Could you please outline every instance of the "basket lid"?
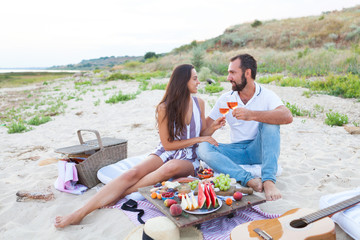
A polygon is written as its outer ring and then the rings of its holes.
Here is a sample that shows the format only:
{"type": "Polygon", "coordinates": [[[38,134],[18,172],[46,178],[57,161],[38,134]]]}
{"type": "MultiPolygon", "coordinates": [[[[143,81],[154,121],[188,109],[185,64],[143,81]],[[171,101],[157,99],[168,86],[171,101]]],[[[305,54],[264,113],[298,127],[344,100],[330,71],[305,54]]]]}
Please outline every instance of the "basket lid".
{"type": "MultiPolygon", "coordinates": [[[[99,144],[97,138],[93,140],[85,141],[84,144],[71,146],[57,149],[55,151],[56,153],[69,154],[78,154],[94,150],[98,150],[100,149],[99,144]]],[[[105,137],[106,138],[101,138],[102,143],[104,148],[113,146],[125,143],[128,141],[124,139],[120,139],[105,137]]]]}

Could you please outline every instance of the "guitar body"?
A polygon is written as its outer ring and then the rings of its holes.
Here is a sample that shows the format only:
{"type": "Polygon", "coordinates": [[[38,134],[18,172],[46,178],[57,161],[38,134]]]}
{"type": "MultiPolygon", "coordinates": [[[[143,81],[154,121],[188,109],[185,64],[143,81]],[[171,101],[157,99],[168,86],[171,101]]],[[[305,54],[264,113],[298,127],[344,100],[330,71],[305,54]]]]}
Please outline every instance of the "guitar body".
{"type": "Polygon", "coordinates": [[[230,236],[231,240],[244,239],[257,239],[264,240],[253,229],[258,228],[264,231],[268,234],[275,240],[279,239],[294,240],[298,239],[315,240],[336,240],[335,226],[334,222],[328,217],[323,218],[308,225],[304,227],[300,228],[295,228],[290,225],[290,221],[291,222],[315,211],[308,209],[294,209],[287,212],[278,218],[274,219],[259,220],[246,223],[242,224],[238,226],[233,229],[230,236]]]}

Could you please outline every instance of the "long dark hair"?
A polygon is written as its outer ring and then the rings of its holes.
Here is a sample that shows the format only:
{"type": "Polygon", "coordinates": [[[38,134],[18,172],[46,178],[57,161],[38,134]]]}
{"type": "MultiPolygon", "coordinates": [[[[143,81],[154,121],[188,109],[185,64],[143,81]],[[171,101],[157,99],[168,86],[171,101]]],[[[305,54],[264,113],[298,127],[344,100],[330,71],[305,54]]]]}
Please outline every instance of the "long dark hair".
{"type": "Polygon", "coordinates": [[[168,121],[169,141],[174,141],[182,132],[185,128],[185,119],[186,111],[188,107],[189,103],[190,92],[187,86],[187,84],[191,77],[191,73],[194,66],[189,64],[184,64],[176,67],[173,71],[169,81],[167,85],[165,94],[160,102],[157,106],[156,111],[156,118],[158,121],[158,114],[159,106],[163,103],[165,104],[166,108],[164,119],[159,120],[163,121],[167,118],[168,121]]]}

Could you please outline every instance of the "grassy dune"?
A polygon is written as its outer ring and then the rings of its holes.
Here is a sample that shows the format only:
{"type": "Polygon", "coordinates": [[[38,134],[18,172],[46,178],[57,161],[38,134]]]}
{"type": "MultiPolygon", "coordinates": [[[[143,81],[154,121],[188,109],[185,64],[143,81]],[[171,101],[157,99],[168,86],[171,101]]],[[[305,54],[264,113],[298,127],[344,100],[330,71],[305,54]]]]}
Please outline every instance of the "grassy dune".
{"type": "Polygon", "coordinates": [[[56,79],[73,75],[73,73],[63,72],[53,73],[55,72],[18,72],[14,73],[0,73],[0,88],[9,87],[16,87],[34,83],[51,81],[55,79],[56,79]]]}

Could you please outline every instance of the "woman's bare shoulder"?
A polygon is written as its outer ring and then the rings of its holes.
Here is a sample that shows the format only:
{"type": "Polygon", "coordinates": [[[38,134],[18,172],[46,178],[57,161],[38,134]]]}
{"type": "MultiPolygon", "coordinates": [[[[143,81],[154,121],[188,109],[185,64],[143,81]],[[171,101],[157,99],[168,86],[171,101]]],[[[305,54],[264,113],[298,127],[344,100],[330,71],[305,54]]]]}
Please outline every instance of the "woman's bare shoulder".
{"type": "Polygon", "coordinates": [[[163,101],[163,103],[160,103],[157,108],[159,110],[157,111],[162,111],[166,110],[166,105],[163,101]]]}
{"type": "Polygon", "coordinates": [[[203,99],[198,97],[197,98],[199,102],[199,103],[204,104],[205,103],[203,99]]]}

